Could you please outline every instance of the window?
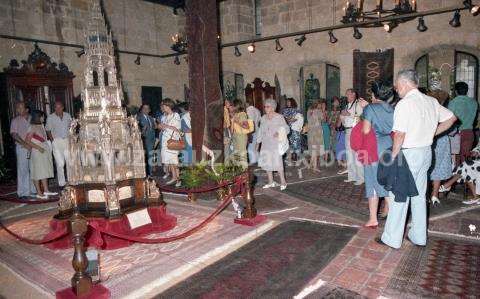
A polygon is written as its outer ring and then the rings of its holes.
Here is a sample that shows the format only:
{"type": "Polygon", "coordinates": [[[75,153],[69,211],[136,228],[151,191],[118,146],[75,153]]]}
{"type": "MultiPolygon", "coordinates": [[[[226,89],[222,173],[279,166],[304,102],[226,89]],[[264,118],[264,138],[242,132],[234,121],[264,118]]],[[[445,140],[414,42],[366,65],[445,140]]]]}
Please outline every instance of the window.
{"type": "Polygon", "coordinates": [[[468,92],[468,96],[477,99],[478,94],[478,67],[479,69],[478,59],[474,55],[467,53],[459,51],[455,51],[455,82],[459,82],[462,81],[468,84],[469,88],[468,92]]]}
{"type": "Polygon", "coordinates": [[[104,71],[104,86],[109,86],[109,80],[108,73],[105,69],[104,71]]]}
{"type": "Polygon", "coordinates": [[[261,35],[262,27],[261,5],[261,0],[253,0],[254,2],[254,7],[255,29],[255,33],[258,37],[259,36],[261,35]]]}
{"type": "Polygon", "coordinates": [[[99,86],[98,75],[97,71],[93,71],[92,75],[93,81],[93,86],[99,86]]]}
{"type": "Polygon", "coordinates": [[[429,87],[429,79],[428,72],[429,62],[429,58],[428,54],[425,54],[418,59],[415,64],[415,69],[419,77],[419,87],[422,87],[428,89],[429,87]]]}

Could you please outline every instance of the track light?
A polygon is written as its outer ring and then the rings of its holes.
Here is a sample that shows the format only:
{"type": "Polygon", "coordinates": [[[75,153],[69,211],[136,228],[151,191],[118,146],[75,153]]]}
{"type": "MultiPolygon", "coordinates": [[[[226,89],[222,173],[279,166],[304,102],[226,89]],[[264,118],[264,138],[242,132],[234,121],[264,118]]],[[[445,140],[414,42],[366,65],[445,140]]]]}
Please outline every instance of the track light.
{"type": "Polygon", "coordinates": [[[276,45],[275,47],[276,51],[282,51],[283,49],[283,48],[280,43],[279,39],[276,39],[275,41],[276,45]]]}
{"type": "Polygon", "coordinates": [[[253,43],[251,44],[247,47],[247,49],[250,53],[254,53],[255,51],[255,44],[253,43]]]}
{"type": "Polygon", "coordinates": [[[428,30],[428,28],[425,24],[424,18],[422,17],[421,16],[418,20],[418,24],[417,29],[419,32],[424,32],[428,30]]]}
{"type": "Polygon", "coordinates": [[[79,50],[74,52],[76,53],[78,58],[80,58],[83,54],[84,56],[85,52],[84,49],[79,50]]]}
{"type": "Polygon", "coordinates": [[[338,40],[334,35],[332,30],[330,30],[328,34],[329,34],[329,39],[330,43],[336,43],[338,40]]]}
{"type": "Polygon", "coordinates": [[[299,37],[295,39],[295,40],[298,45],[298,46],[302,46],[303,42],[306,40],[306,36],[304,35],[303,35],[299,37]]]}
{"type": "Polygon", "coordinates": [[[234,54],[236,57],[240,57],[242,55],[240,51],[239,50],[238,46],[235,46],[234,50],[234,54]]]}
{"type": "Polygon", "coordinates": [[[357,27],[354,27],[354,32],[353,37],[356,39],[361,39],[363,36],[360,31],[359,31],[357,27]]]}
{"type": "Polygon", "coordinates": [[[470,11],[473,16],[477,16],[479,14],[480,10],[480,5],[476,5],[472,7],[470,11]]]}
{"type": "Polygon", "coordinates": [[[140,55],[137,55],[137,57],[134,62],[136,65],[140,65],[141,63],[141,59],[140,55]]]}
{"type": "Polygon", "coordinates": [[[178,55],[176,55],[174,59],[174,64],[176,65],[180,65],[180,61],[178,55]]]}
{"type": "Polygon", "coordinates": [[[461,26],[460,17],[461,19],[460,11],[458,10],[456,10],[453,17],[450,21],[449,23],[452,27],[456,28],[461,26]]]}
{"type": "Polygon", "coordinates": [[[384,24],[384,30],[389,33],[392,32],[393,29],[398,26],[396,22],[389,22],[391,23],[384,24]]]}

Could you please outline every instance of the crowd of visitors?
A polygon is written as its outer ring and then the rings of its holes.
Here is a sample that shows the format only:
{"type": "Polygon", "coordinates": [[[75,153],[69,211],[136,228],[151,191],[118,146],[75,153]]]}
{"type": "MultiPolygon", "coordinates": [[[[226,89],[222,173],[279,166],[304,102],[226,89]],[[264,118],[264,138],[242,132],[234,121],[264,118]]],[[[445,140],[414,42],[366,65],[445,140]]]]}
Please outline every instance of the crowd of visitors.
{"type": "MultiPolygon", "coordinates": [[[[428,181],[432,181],[429,198],[434,205],[439,203],[440,193],[449,192],[455,183],[466,184],[472,193],[464,204],[479,204],[480,181],[480,144],[472,150],[475,138],[473,131],[478,105],[474,99],[467,97],[468,85],[463,82],[456,83],[454,89],[455,96],[451,99],[447,92],[440,90],[423,90],[418,87],[418,78],[414,70],[405,70],[398,73],[394,88],[392,82],[378,81],[371,84],[371,97],[369,101],[359,97],[355,89],[347,89],[344,101],[335,96],[329,103],[324,99],[313,100],[304,115],[294,98],[286,99],[285,108],[277,109],[278,102],[272,99],[263,100],[263,107],[255,107],[253,102],[239,100],[225,101],[224,112],[224,160],[245,169],[256,164],[266,172],[268,180],[263,188],[280,187],[281,191],[288,188],[283,164],[299,165],[299,161],[307,161],[310,170],[317,172],[336,163],[339,167],[339,174],[347,174],[346,182],[365,186],[365,195],[369,203],[370,216],[365,227],[377,228],[380,219],[387,219],[384,232],[379,242],[395,248],[400,247],[409,204],[412,214],[412,225],[407,237],[415,244],[424,245],[426,241],[426,208],[428,181]],[[398,190],[404,188],[392,185],[406,184],[409,194],[398,190]],[[274,181],[274,171],[278,174],[280,182],[274,181]],[[392,164],[386,165],[385,156],[392,164]]],[[[67,159],[68,131],[72,119],[61,102],[56,102],[53,113],[47,116],[37,110],[28,113],[24,103],[19,101],[16,106],[17,116],[12,120],[10,132],[16,143],[19,198],[34,194],[42,200],[57,193],[49,191],[48,179],[54,177],[53,161],[55,161],[59,187],[66,185],[65,166],[67,159]]],[[[189,165],[193,164],[191,120],[188,103],[176,103],[168,98],[161,101],[161,111],[153,117],[148,104],[142,105],[137,115],[146,154],[148,175],[153,175],[154,165],[162,165],[165,179],[169,185],[181,186],[179,164],[189,165]],[[184,139],[184,149],[171,148],[168,143],[184,139]]]]}

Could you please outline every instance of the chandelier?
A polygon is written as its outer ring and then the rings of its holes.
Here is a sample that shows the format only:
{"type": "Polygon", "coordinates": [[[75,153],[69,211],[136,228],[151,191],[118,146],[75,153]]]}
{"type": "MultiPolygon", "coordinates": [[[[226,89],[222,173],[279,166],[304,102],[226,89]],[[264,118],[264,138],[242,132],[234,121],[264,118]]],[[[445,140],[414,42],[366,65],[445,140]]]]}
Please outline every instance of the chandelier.
{"type": "Polygon", "coordinates": [[[171,47],[172,50],[178,53],[183,53],[186,51],[187,47],[187,42],[186,37],[184,37],[178,33],[171,37],[173,43],[171,47]]]}
{"type": "MultiPolygon", "coordinates": [[[[413,13],[417,11],[417,0],[394,0],[394,7],[391,9],[383,9],[383,0],[377,0],[376,7],[373,11],[367,11],[363,9],[364,0],[358,0],[356,4],[351,1],[347,1],[346,6],[343,7],[344,13],[341,22],[345,24],[355,24],[375,20],[382,18],[400,15],[413,13]]],[[[381,27],[385,25],[380,22],[375,22],[373,23],[356,25],[356,27],[381,27]]],[[[408,21],[415,18],[398,19],[396,22],[400,23],[408,21]]]]}

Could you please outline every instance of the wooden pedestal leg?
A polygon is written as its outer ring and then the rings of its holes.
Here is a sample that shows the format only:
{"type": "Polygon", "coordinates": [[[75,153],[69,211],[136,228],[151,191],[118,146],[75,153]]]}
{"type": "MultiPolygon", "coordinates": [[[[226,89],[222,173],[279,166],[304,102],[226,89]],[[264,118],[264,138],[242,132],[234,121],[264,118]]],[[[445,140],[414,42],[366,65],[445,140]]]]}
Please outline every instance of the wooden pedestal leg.
{"type": "Polygon", "coordinates": [[[245,201],[246,207],[244,211],[244,218],[253,218],[257,215],[257,211],[254,205],[255,205],[255,201],[253,195],[252,189],[250,183],[250,177],[249,172],[247,172],[245,181],[244,182],[244,186],[245,190],[243,194],[243,196],[245,201]]]}
{"type": "Polygon", "coordinates": [[[70,220],[70,230],[71,230],[74,248],[74,253],[72,261],[72,265],[75,271],[75,273],[71,280],[73,290],[77,297],[88,295],[91,291],[93,285],[92,280],[86,272],[88,264],[87,256],[86,256],[84,244],[85,236],[88,228],[88,224],[86,219],[77,212],[75,212],[70,220]]]}

